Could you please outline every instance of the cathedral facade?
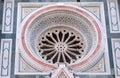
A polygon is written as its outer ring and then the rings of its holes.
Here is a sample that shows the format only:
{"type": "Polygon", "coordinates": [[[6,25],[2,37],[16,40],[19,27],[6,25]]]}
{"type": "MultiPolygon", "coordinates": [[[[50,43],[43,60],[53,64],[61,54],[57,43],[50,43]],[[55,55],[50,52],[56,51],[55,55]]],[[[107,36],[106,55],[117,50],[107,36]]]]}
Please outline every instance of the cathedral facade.
{"type": "Polygon", "coordinates": [[[1,16],[2,23],[1,21],[0,44],[0,78],[120,78],[120,34],[119,5],[119,0],[76,0],[67,0],[65,1],[59,0],[6,0],[1,0],[1,16]]]}

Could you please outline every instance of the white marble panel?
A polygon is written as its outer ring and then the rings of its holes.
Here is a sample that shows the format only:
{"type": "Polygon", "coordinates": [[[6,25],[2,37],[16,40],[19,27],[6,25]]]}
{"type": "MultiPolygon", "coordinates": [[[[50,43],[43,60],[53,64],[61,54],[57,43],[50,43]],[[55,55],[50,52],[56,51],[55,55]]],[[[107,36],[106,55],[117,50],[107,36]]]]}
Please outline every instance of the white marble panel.
{"type": "Polygon", "coordinates": [[[11,58],[12,44],[12,39],[1,39],[1,49],[0,62],[0,78],[10,78],[10,73],[11,67],[10,69],[11,65],[11,58]]]}
{"type": "Polygon", "coordinates": [[[120,23],[118,22],[120,22],[119,18],[118,5],[117,0],[107,0],[108,2],[107,1],[108,5],[108,9],[109,19],[110,30],[110,33],[120,33],[120,23]]]}
{"type": "Polygon", "coordinates": [[[112,40],[111,38],[112,46],[112,50],[114,61],[114,66],[115,74],[116,78],[120,78],[120,38],[113,38],[112,40]]]}
{"type": "Polygon", "coordinates": [[[8,33],[6,34],[10,33],[13,33],[13,20],[14,6],[14,0],[5,0],[4,3],[4,7],[3,18],[2,29],[2,33],[8,33]]]}

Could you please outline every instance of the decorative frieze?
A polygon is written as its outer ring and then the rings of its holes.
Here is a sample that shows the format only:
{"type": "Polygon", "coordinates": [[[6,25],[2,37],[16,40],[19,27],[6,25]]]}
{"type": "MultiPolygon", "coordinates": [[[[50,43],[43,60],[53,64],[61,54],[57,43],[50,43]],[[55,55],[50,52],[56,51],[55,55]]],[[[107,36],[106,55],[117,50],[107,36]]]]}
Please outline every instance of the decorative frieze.
{"type": "Polygon", "coordinates": [[[13,33],[13,20],[14,6],[14,0],[5,0],[4,2],[4,6],[3,19],[2,29],[2,33],[8,34],[9,32],[9,34],[12,33],[13,33]]]}
{"type": "Polygon", "coordinates": [[[0,62],[0,78],[10,78],[11,64],[11,57],[12,43],[12,39],[1,39],[1,49],[0,62]]]}
{"type": "Polygon", "coordinates": [[[118,22],[120,22],[119,18],[118,5],[117,0],[107,0],[108,2],[107,1],[108,5],[108,9],[109,21],[110,29],[110,33],[120,33],[120,23],[118,22]]]}
{"type": "Polygon", "coordinates": [[[120,78],[120,38],[115,39],[114,37],[112,40],[111,38],[112,46],[112,50],[114,61],[114,66],[115,74],[116,78],[120,78]]]}

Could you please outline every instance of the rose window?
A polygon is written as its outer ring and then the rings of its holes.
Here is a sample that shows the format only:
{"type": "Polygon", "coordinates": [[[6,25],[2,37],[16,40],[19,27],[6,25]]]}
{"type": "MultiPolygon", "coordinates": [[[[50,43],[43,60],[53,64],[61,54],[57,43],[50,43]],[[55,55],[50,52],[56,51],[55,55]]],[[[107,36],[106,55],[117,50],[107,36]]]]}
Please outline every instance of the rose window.
{"type": "Polygon", "coordinates": [[[90,68],[97,63],[103,54],[103,50],[102,52],[104,46],[100,46],[102,45],[104,41],[103,42],[102,32],[100,26],[99,20],[95,17],[89,12],[83,9],[83,8],[66,5],[50,5],[52,6],[47,6],[41,9],[39,9],[27,16],[21,26],[22,26],[20,35],[21,41],[21,43],[20,43],[23,47],[23,52],[22,50],[21,55],[32,67],[37,69],[40,70],[40,71],[53,69],[59,67],[59,64],[64,63],[66,66],[67,67],[72,70],[77,70],[84,71],[90,68]]]}
{"type": "Polygon", "coordinates": [[[65,27],[61,26],[57,26],[55,27],[51,27],[49,30],[49,28],[42,33],[41,34],[38,41],[38,47],[40,56],[42,56],[42,58],[46,60],[50,63],[69,63],[67,64],[73,63],[77,60],[81,58],[84,52],[84,50],[85,46],[83,36],[80,34],[81,33],[69,27],[63,26],[65,27]]]}

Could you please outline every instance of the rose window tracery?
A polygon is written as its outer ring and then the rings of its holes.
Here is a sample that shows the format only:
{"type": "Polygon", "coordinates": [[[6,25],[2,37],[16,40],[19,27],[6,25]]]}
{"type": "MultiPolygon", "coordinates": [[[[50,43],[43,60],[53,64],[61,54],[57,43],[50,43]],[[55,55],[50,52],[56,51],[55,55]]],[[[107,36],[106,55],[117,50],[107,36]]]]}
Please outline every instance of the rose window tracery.
{"type": "Polygon", "coordinates": [[[42,58],[46,60],[50,63],[65,63],[69,64],[73,63],[77,60],[81,58],[84,52],[85,46],[84,42],[85,43],[83,36],[80,34],[81,33],[77,31],[72,28],[64,26],[55,26],[57,27],[53,27],[49,28],[43,32],[41,34],[38,41],[38,47],[40,56],[42,56],[42,58]]]}

